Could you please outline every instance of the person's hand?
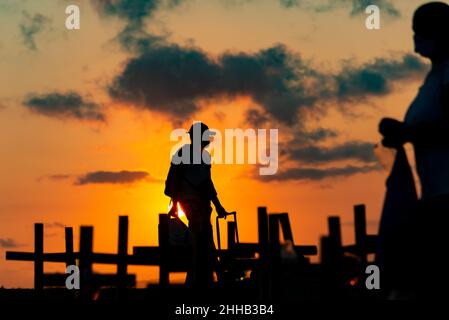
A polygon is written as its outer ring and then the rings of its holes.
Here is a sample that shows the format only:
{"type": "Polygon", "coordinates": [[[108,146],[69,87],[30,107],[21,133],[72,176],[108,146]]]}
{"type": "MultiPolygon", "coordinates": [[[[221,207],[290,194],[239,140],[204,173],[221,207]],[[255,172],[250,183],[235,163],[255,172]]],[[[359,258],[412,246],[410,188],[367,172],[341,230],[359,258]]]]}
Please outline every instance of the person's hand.
{"type": "Polygon", "coordinates": [[[173,204],[168,213],[168,215],[176,218],[177,216],[177,203],[175,202],[173,202],[173,204]]]}
{"type": "Polygon", "coordinates": [[[379,124],[379,131],[384,137],[388,139],[390,138],[395,139],[399,138],[402,134],[404,127],[404,123],[400,121],[390,118],[383,118],[379,124]]]}
{"type": "Polygon", "coordinates": [[[380,121],[379,127],[379,132],[385,137],[382,141],[383,146],[390,148],[397,148],[401,146],[405,143],[405,124],[397,120],[389,118],[385,118],[380,121]]]}
{"type": "Polygon", "coordinates": [[[227,217],[228,213],[224,208],[225,207],[220,206],[216,208],[216,211],[219,218],[227,217]]]}
{"type": "Polygon", "coordinates": [[[385,138],[382,140],[382,144],[384,147],[397,149],[403,145],[403,141],[398,139],[389,138],[385,138]]]}

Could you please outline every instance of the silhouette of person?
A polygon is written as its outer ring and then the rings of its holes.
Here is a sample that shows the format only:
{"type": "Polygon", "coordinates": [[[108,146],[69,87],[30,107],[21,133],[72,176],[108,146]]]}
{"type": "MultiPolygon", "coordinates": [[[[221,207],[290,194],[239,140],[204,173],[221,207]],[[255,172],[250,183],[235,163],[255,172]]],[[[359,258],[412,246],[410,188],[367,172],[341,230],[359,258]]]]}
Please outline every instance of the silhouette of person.
{"type": "Polygon", "coordinates": [[[410,225],[410,232],[415,236],[409,245],[411,249],[410,254],[413,258],[407,267],[413,269],[411,281],[418,296],[433,297],[437,292],[438,288],[444,288],[445,278],[444,274],[448,266],[447,259],[442,257],[446,249],[447,239],[446,235],[449,217],[449,5],[441,2],[432,2],[420,6],[414,13],[413,24],[415,52],[431,60],[431,68],[417,95],[411,104],[403,121],[387,118],[383,119],[379,125],[379,131],[384,136],[383,143],[386,147],[399,148],[405,143],[409,142],[413,144],[417,171],[421,186],[421,198],[414,219],[410,225]]]}
{"type": "Polygon", "coordinates": [[[166,181],[165,194],[172,199],[173,205],[169,214],[174,215],[179,202],[189,222],[189,227],[192,245],[192,265],[187,274],[186,284],[196,289],[209,288],[213,282],[213,273],[216,255],[210,218],[212,210],[210,202],[214,204],[217,214],[222,217],[228,214],[219,201],[211,176],[211,160],[210,155],[205,149],[209,144],[211,138],[214,134],[207,125],[201,122],[196,122],[191,127],[189,131],[191,143],[183,146],[177,151],[173,157],[166,181]]]}

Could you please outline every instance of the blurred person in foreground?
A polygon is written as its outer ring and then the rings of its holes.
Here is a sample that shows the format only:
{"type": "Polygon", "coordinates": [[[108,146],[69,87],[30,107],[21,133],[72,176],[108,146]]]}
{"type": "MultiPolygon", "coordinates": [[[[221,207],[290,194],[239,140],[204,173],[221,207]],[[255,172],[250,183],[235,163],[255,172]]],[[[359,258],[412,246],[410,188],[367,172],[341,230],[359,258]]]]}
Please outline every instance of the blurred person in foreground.
{"type": "MultiPolygon", "coordinates": [[[[444,257],[448,243],[446,234],[449,220],[449,6],[441,2],[432,2],[420,6],[415,12],[413,18],[414,44],[416,53],[430,60],[431,68],[405,116],[404,122],[385,117],[380,123],[379,130],[383,137],[383,146],[399,150],[396,165],[399,157],[403,157],[403,144],[408,143],[413,144],[417,171],[421,187],[421,197],[409,211],[406,219],[398,220],[402,222],[402,231],[390,235],[390,239],[396,237],[395,243],[397,247],[386,258],[397,259],[390,263],[395,265],[396,273],[389,279],[396,282],[396,293],[405,298],[437,298],[439,290],[445,287],[448,281],[445,273],[448,266],[448,259],[444,257]]],[[[409,174],[404,175],[405,170],[396,166],[391,173],[402,172],[402,177],[395,182],[404,182],[409,174]]],[[[413,191],[414,187],[406,186],[396,183],[394,192],[400,193],[403,187],[413,191]]],[[[390,218],[382,217],[385,226],[390,218]]],[[[379,235],[382,237],[382,221],[379,235]]]]}

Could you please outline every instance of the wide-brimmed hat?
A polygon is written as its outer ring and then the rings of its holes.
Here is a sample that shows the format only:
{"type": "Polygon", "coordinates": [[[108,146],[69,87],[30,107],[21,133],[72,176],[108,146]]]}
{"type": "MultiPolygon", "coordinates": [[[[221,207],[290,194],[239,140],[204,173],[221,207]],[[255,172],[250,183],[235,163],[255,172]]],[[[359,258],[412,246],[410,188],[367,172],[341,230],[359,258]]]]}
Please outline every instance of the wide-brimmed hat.
{"type": "Polygon", "coordinates": [[[209,128],[205,123],[201,122],[197,122],[193,123],[188,132],[190,136],[191,135],[192,136],[194,131],[195,129],[195,131],[199,129],[200,134],[201,132],[201,137],[203,138],[207,138],[211,137],[215,135],[215,132],[209,129],[209,128]],[[205,132],[207,132],[206,135],[208,136],[203,136],[205,132]]]}

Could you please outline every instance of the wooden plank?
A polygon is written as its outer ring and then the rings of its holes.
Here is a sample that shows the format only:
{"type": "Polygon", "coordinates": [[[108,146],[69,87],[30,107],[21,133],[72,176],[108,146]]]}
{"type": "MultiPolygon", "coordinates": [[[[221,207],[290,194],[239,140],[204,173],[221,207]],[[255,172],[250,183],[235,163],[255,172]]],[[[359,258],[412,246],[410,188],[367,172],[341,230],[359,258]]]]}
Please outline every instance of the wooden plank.
{"type": "MultiPolygon", "coordinates": [[[[368,254],[375,253],[377,248],[377,235],[367,235],[365,241],[365,247],[364,249],[366,254],[368,254]]],[[[359,248],[358,246],[354,244],[355,245],[350,245],[344,246],[344,250],[349,253],[356,254],[354,255],[359,255],[359,248]]]]}
{"type": "Polygon", "coordinates": [[[23,261],[33,261],[35,260],[35,256],[34,252],[23,252],[11,251],[7,251],[6,254],[6,260],[23,261]]]}
{"type": "MultiPolygon", "coordinates": [[[[126,257],[128,265],[158,266],[160,262],[160,251],[159,247],[153,246],[137,246],[133,248],[133,255],[129,255],[126,257]]],[[[234,254],[238,256],[249,257],[260,251],[261,249],[259,243],[240,243],[234,247],[234,254]]],[[[107,264],[117,264],[118,260],[117,254],[107,253],[92,253],[91,257],[92,263],[107,264]]],[[[6,251],[6,260],[23,261],[34,261],[34,252],[24,252],[6,251]]],[[[51,262],[62,263],[66,262],[66,253],[44,253],[43,258],[44,262],[51,262]]],[[[307,255],[316,255],[318,250],[316,246],[309,246],[305,245],[301,246],[296,245],[294,247],[298,254],[307,255]]],[[[79,252],[74,252],[73,256],[75,259],[79,258],[79,252]]],[[[351,246],[345,246],[345,249],[349,251],[351,246]]]]}
{"type": "Polygon", "coordinates": [[[44,248],[43,237],[43,223],[36,223],[34,226],[34,288],[37,290],[43,289],[44,284],[43,277],[44,271],[43,266],[44,268],[43,252],[44,248]]]}

